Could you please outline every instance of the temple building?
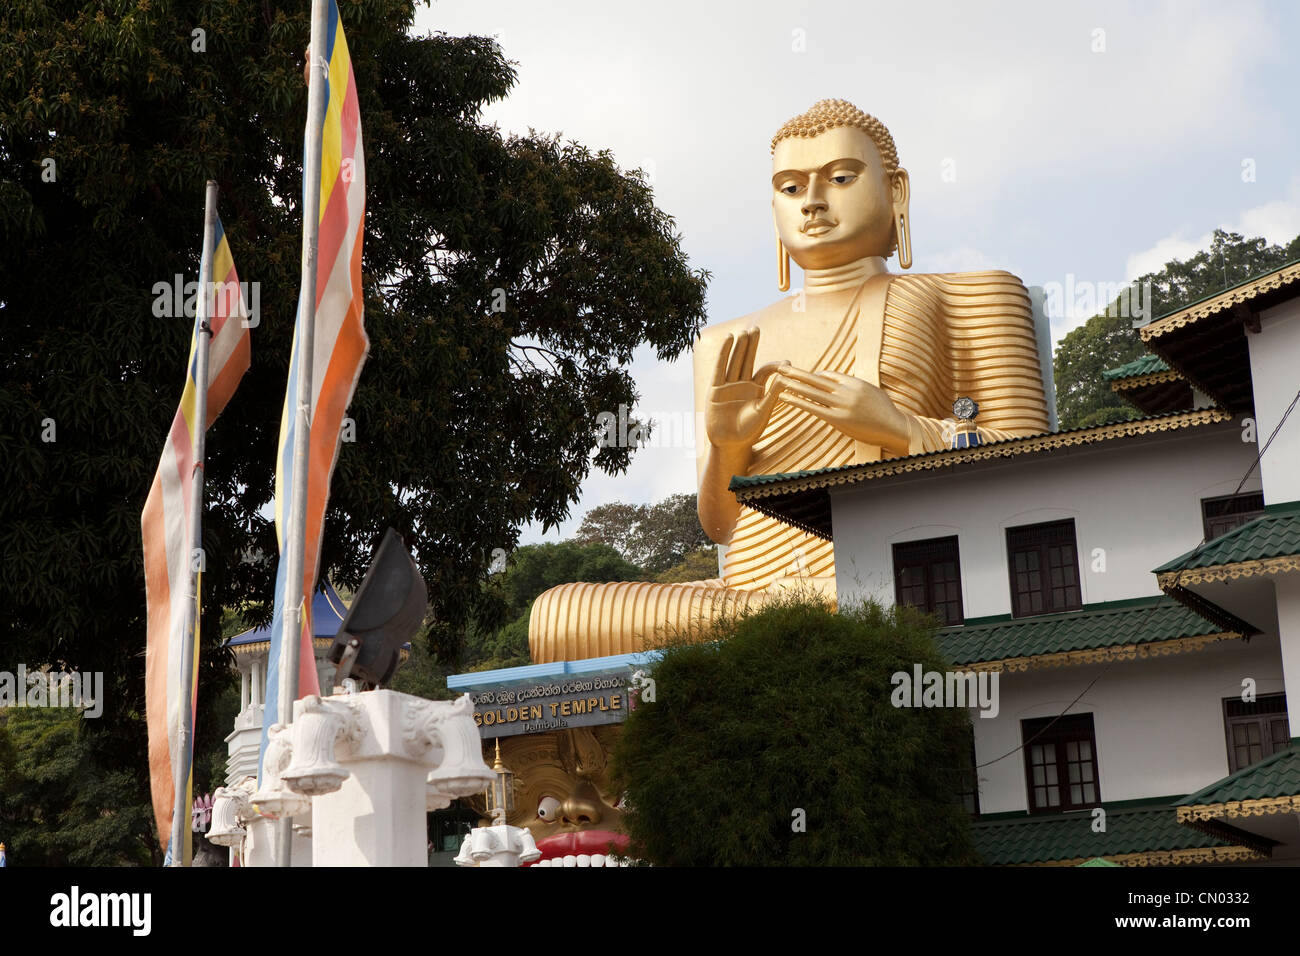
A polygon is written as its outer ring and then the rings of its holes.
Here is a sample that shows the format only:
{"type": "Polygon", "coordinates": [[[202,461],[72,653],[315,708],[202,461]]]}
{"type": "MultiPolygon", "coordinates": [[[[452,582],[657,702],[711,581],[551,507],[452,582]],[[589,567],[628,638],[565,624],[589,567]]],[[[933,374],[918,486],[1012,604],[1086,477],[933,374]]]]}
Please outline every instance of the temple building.
{"type": "MultiPolygon", "coordinates": [[[[1132,421],[1018,437],[834,468],[734,478],[730,486],[741,504],[833,544],[839,606],[865,598],[917,606],[939,617],[938,644],[955,671],[998,672],[996,708],[973,710],[974,744],[966,800],[981,854],[990,865],[1076,865],[1099,858],[1119,865],[1294,864],[1300,861],[1300,700],[1300,414],[1291,419],[1300,379],[1300,267],[1297,262],[1196,303],[1140,329],[1149,354],[1104,376],[1142,414],[1132,421]]],[[[627,710],[578,714],[563,701],[598,696],[581,675],[628,683],[649,658],[617,656],[455,676],[447,684],[479,695],[478,719],[487,744],[501,736],[525,790],[511,823],[537,826],[540,847],[547,832],[569,834],[547,865],[582,865],[584,829],[610,830],[619,795],[601,791],[602,747],[627,710]],[[575,812],[585,806],[605,821],[584,827],[575,812]],[[581,727],[599,719],[604,737],[581,727]]]]}
{"type": "Polygon", "coordinates": [[[1300,690],[1300,414],[1290,418],[1300,396],[1300,267],[1298,262],[1229,289],[1148,324],[1139,333],[1150,354],[1105,374],[1113,389],[1143,413],[1133,421],[1024,437],[834,469],[733,479],[740,502],[834,543],[840,604],[867,597],[922,607],[946,623],[937,640],[955,669],[1000,673],[997,716],[972,713],[975,738],[968,806],[976,816],[977,844],[989,864],[1075,864],[1096,857],[1131,865],[1300,861],[1300,690]]]}

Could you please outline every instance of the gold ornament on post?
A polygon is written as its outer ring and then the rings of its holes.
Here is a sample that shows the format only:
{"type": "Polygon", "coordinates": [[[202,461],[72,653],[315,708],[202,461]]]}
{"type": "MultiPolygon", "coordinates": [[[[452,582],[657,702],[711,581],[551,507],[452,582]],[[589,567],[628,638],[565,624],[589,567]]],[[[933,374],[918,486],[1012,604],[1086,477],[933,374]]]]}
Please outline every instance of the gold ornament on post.
{"type": "Polygon", "coordinates": [[[486,794],[488,814],[492,817],[494,827],[505,825],[508,815],[515,811],[514,774],[503,765],[501,755],[499,737],[495,746],[495,758],[493,768],[496,777],[486,794]]]}

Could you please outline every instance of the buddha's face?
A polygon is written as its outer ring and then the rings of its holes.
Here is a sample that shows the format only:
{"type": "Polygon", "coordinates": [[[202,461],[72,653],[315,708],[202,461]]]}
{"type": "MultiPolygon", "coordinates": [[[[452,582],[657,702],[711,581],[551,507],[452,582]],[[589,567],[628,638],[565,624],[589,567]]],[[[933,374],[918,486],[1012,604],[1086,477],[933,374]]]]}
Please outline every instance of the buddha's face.
{"type": "Polygon", "coordinates": [[[789,137],[777,143],[773,156],[773,207],[778,233],[788,253],[802,268],[827,269],[872,256],[887,257],[894,242],[894,218],[897,211],[907,212],[908,190],[907,172],[900,169],[891,177],[886,173],[879,152],[868,134],[854,127],[835,127],[814,137],[789,137]]]}

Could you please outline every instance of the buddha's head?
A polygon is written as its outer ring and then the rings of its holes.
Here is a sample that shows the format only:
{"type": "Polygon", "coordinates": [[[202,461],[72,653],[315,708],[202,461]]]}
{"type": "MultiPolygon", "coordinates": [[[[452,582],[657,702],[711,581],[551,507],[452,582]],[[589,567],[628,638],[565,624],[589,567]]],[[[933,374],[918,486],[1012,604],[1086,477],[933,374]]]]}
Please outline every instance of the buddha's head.
{"type": "Polygon", "coordinates": [[[898,248],[902,268],[911,267],[908,172],[899,167],[896,147],[889,131],[877,120],[844,100],[821,100],[806,112],[787,121],[772,139],[773,171],[773,210],[779,239],[790,256],[803,268],[828,269],[872,256],[887,258],[898,248]]]}

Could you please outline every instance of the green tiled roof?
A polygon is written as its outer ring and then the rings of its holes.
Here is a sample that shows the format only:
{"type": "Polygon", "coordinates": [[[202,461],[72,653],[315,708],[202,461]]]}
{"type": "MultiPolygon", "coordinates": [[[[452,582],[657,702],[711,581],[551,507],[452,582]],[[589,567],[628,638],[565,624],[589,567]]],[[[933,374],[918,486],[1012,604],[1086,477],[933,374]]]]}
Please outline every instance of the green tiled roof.
{"type": "Polygon", "coordinates": [[[1006,619],[949,628],[939,632],[936,639],[940,650],[955,666],[1064,652],[1153,642],[1218,633],[1223,630],[1169,597],[1154,597],[1095,605],[1076,612],[1044,615],[1028,618],[1006,619]]]}
{"type": "Polygon", "coordinates": [[[1106,381],[1111,381],[1169,370],[1169,366],[1158,355],[1147,353],[1133,361],[1112,369],[1104,370],[1101,376],[1106,381]]]}
{"type": "Polygon", "coordinates": [[[1300,502],[1290,502],[1268,506],[1264,515],[1209,542],[1155,569],[1156,574],[1234,564],[1247,561],[1300,554],[1300,502]]]}
{"type": "Polygon", "coordinates": [[[1300,795],[1300,738],[1293,738],[1291,747],[1218,781],[1178,802],[1177,806],[1200,806],[1269,798],[1300,795]]]}
{"type": "Polygon", "coordinates": [[[1094,832],[1092,811],[977,821],[972,825],[977,849],[989,865],[1012,865],[1108,857],[1125,854],[1232,846],[1237,845],[1212,835],[1179,824],[1172,806],[1160,805],[1127,809],[1107,809],[1104,832],[1094,832]]]}
{"type": "MultiPolygon", "coordinates": [[[[1207,416],[1205,420],[1183,421],[1194,412],[1190,410],[1177,413],[1162,412],[1104,425],[1089,425],[984,442],[979,447],[984,449],[994,446],[1014,452],[1021,448],[1036,449],[1036,442],[1062,435],[1095,432],[1105,438],[1131,437],[1117,432],[1120,425],[1139,430],[1144,435],[1151,429],[1142,430],[1146,423],[1170,420],[1180,426],[1184,424],[1192,425],[1217,424],[1224,419],[1207,416]],[[1107,435],[1108,430],[1117,433],[1112,436],[1107,435]]],[[[728,488],[733,492],[798,479],[829,475],[841,472],[859,472],[881,467],[896,468],[907,463],[937,458],[955,453],[953,449],[943,449],[871,462],[847,464],[794,472],[756,475],[736,475],[731,477],[728,488]]]]}

